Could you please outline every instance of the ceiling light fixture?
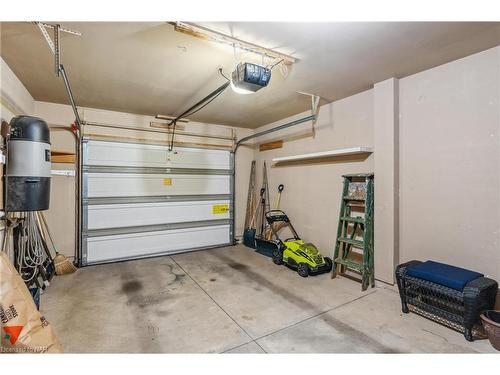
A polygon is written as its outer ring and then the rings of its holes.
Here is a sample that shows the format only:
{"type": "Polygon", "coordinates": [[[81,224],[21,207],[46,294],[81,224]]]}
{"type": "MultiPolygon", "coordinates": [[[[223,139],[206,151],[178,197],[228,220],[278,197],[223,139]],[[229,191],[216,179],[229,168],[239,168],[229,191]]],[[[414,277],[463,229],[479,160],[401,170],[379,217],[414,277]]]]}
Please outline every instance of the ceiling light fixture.
{"type": "Polygon", "coordinates": [[[237,87],[233,82],[231,79],[230,83],[231,89],[236,93],[244,95],[252,94],[255,92],[253,91],[252,91],[237,87]]]}

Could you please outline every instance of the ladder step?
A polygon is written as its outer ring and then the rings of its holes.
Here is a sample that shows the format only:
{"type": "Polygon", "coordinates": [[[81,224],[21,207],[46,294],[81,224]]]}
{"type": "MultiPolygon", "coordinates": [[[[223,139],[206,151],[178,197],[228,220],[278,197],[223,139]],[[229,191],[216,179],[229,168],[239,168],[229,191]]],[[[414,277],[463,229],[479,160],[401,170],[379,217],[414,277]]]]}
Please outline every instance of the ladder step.
{"type": "Polygon", "coordinates": [[[364,218],[362,217],[358,217],[342,216],[340,219],[343,221],[354,223],[364,224],[365,222],[364,218]]]}
{"type": "Polygon", "coordinates": [[[338,238],[338,241],[346,243],[358,248],[363,249],[364,247],[364,242],[362,241],[351,239],[343,237],[339,237],[341,238],[338,238]]]}
{"type": "Polygon", "coordinates": [[[355,262],[351,260],[338,258],[334,261],[337,263],[347,267],[348,268],[356,270],[360,272],[363,270],[363,264],[355,262]]]}
{"type": "Polygon", "coordinates": [[[357,201],[363,202],[366,200],[363,198],[358,198],[354,197],[344,196],[343,198],[344,200],[357,201]]]}
{"type": "Polygon", "coordinates": [[[374,174],[372,173],[356,173],[352,174],[346,174],[341,176],[348,179],[350,179],[354,177],[360,177],[369,178],[374,176],[374,174]]]}

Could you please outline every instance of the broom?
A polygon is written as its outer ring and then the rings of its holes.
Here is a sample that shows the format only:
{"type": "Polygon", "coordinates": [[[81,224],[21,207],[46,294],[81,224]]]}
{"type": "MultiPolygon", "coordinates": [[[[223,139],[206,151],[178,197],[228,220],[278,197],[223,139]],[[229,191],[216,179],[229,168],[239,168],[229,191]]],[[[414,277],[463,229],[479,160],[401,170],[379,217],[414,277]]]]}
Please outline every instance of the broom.
{"type": "Polygon", "coordinates": [[[64,255],[59,253],[52,238],[50,231],[44,216],[42,212],[38,212],[42,220],[45,232],[47,233],[51,243],[56,255],[53,259],[56,275],[62,275],[72,273],[74,273],[77,269],[64,255]]]}

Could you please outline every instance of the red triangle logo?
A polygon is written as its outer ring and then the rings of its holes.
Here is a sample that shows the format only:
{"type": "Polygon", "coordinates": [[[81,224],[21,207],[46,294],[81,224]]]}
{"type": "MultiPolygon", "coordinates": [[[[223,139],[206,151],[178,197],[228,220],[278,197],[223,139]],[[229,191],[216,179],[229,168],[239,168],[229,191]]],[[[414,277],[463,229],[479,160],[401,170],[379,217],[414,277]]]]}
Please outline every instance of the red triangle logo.
{"type": "Polygon", "coordinates": [[[4,326],[3,329],[9,336],[10,343],[13,345],[14,345],[18,338],[23,328],[23,326],[8,326],[10,327],[4,326]]]}

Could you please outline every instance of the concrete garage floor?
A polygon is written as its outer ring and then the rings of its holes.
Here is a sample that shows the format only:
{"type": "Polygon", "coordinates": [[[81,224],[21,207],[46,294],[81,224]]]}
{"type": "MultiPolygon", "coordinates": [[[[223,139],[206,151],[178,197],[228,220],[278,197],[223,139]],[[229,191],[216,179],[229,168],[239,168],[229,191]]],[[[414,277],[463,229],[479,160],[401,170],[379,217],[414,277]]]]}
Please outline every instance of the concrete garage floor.
{"type": "Polygon", "coordinates": [[[331,280],[329,275],[302,278],[288,268],[274,265],[270,259],[242,246],[237,246],[199,252],[82,268],[74,274],[56,278],[42,298],[42,312],[53,326],[66,352],[187,353],[320,353],[481,352],[495,352],[486,339],[468,343],[461,334],[413,314],[401,314],[398,292],[392,287],[378,287],[361,293],[360,284],[343,277],[331,280]]]}

